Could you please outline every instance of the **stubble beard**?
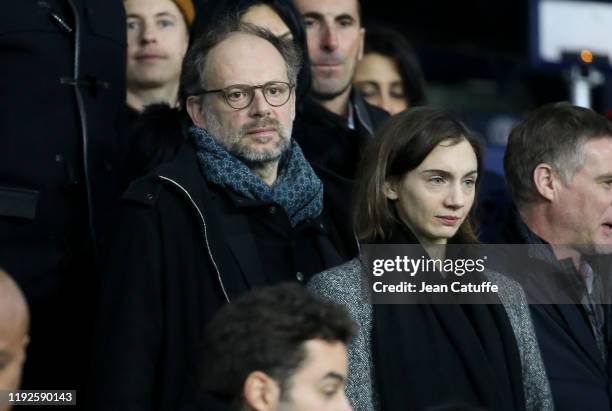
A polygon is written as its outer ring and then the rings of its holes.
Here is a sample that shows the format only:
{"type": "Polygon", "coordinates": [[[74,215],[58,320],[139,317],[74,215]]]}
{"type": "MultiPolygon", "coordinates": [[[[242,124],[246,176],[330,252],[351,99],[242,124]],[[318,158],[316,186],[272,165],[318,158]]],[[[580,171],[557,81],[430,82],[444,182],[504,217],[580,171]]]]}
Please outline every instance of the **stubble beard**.
{"type": "Polygon", "coordinates": [[[207,131],[215,140],[220,145],[252,169],[262,169],[273,163],[277,163],[285,153],[289,150],[292,125],[289,125],[286,130],[282,126],[277,119],[265,118],[247,123],[240,127],[238,130],[227,135],[224,131],[216,115],[211,112],[206,112],[207,124],[207,131]],[[273,127],[278,134],[277,140],[272,148],[265,150],[261,150],[255,149],[243,141],[247,136],[248,130],[252,129],[257,127],[273,127]]]}
{"type": "Polygon", "coordinates": [[[343,94],[348,89],[352,86],[352,77],[341,89],[336,91],[332,91],[318,90],[316,86],[316,80],[314,80],[313,87],[311,91],[312,96],[316,100],[325,101],[329,101],[333,100],[343,94]]]}
{"type": "Polygon", "coordinates": [[[316,77],[313,70],[312,74],[313,80],[311,91],[313,98],[320,101],[330,101],[335,99],[344,93],[350,88],[352,87],[353,79],[358,62],[355,60],[351,69],[352,71],[344,84],[342,84],[337,88],[333,87],[333,84],[324,84],[330,81],[327,78],[320,82],[316,77]]]}

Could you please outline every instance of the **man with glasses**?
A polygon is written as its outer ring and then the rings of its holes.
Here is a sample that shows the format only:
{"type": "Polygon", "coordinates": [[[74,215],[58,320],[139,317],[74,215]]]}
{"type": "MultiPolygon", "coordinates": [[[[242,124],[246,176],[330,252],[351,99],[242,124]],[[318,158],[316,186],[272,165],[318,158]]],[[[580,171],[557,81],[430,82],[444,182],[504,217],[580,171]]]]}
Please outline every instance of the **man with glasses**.
{"type": "Polygon", "coordinates": [[[279,40],[266,30],[229,21],[197,40],[186,56],[183,66],[181,85],[183,103],[193,123],[188,132],[188,140],[172,162],[163,165],[148,176],[134,182],[124,196],[123,219],[105,285],[97,361],[98,408],[111,410],[175,410],[189,398],[194,389],[191,379],[198,356],[197,344],[204,326],[219,307],[251,289],[280,282],[304,282],[313,274],[340,263],[345,259],[335,230],[323,208],[323,186],[291,136],[295,107],[295,84],[301,56],[292,44],[279,40]]]}

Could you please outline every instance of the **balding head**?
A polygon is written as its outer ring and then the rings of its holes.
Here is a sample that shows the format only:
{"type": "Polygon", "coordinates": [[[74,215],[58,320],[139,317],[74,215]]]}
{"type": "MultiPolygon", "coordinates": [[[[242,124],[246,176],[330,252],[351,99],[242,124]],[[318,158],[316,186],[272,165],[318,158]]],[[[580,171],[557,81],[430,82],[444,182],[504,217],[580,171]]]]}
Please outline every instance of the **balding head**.
{"type": "MultiPolygon", "coordinates": [[[[17,389],[19,385],[21,377],[21,371],[25,358],[25,350],[28,340],[29,318],[29,313],[26,301],[21,291],[13,279],[0,269],[0,389],[17,389]]],[[[0,407],[0,411],[7,409],[0,407]]]]}

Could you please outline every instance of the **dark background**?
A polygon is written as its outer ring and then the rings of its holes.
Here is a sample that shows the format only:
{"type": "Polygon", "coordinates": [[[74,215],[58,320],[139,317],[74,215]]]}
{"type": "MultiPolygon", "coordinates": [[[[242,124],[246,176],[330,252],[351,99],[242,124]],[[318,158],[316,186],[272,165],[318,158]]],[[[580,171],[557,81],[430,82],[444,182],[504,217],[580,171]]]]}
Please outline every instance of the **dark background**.
{"type": "MultiPolygon", "coordinates": [[[[559,69],[536,68],[529,60],[528,20],[529,0],[495,0],[447,1],[439,0],[417,1],[361,0],[364,25],[381,24],[393,27],[404,33],[414,46],[427,78],[430,103],[461,111],[506,113],[519,115],[544,103],[570,99],[566,73],[559,69]]],[[[593,95],[593,108],[604,114],[612,106],[612,96],[610,83],[595,89],[593,95]]]]}

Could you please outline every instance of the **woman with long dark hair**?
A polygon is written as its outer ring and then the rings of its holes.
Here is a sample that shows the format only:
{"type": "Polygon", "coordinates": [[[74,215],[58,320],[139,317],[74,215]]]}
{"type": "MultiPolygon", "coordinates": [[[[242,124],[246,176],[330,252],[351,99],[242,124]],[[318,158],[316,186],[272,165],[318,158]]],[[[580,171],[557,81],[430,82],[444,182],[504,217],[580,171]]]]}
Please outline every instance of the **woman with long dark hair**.
{"type": "MultiPolygon", "coordinates": [[[[496,273],[484,270],[483,277],[499,287],[498,294],[486,301],[491,304],[435,304],[436,300],[425,295],[419,304],[366,304],[362,298],[362,288],[367,285],[365,267],[358,258],[343,265],[319,274],[308,284],[313,290],[345,305],[359,325],[358,335],[350,348],[350,365],[347,392],[356,410],[380,409],[387,411],[421,410],[449,403],[455,403],[495,410],[519,410],[552,409],[552,400],[524,293],[518,284],[496,273]]],[[[406,248],[418,249],[431,258],[451,258],[448,244],[471,244],[477,242],[470,216],[482,164],[481,143],[469,130],[442,110],[420,107],[407,110],[391,118],[382,126],[362,162],[354,201],[356,234],[362,244],[407,244],[406,248]]],[[[455,272],[433,272],[441,283],[455,272]]]]}
{"type": "Polygon", "coordinates": [[[363,57],[357,65],[355,75],[353,79],[354,84],[359,90],[368,103],[382,108],[393,115],[404,110],[409,107],[424,105],[426,100],[425,91],[425,79],[418,58],[408,40],[398,31],[388,27],[374,26],[368,26],[366,30],[363,57]]]}

